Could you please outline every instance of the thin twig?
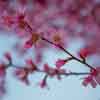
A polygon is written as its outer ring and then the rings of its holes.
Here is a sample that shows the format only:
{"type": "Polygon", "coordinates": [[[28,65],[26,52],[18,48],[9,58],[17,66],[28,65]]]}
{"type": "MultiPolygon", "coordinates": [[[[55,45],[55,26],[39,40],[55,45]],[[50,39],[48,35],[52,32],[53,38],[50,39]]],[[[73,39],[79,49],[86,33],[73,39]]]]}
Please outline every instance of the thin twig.
{"type": "MultiPolygon", "coordinates": [[[[89,75],[91,73],[87,72],[70,72],[66,73],[67,72],[63,73],[58,73],[59,75],[70,76],[80,76],[89,75]]],[[[13,65],[9,65],[9,69],[11,66],[12,68],[21,69],[29,69],[26,67],[18,67],[17,65],[11,64],[13,65]]],[[[46,78],[48,75],[49,74],[45,71],[37,68],[35,71],[36,72],[42,73],[46,74],[46,78]]]]}
{"type": "Polygon", "coordinates": [[[90,65],[82,60],[79,59],[74,56],[67,50],[61,46],[54,43],[50,41],[43,37],[41,37],[41,39],[57,47],[69,55],[75,60],[85,65],[91,69],[95,69],[94,70],[96,69],[94,68],[90,65]]]}

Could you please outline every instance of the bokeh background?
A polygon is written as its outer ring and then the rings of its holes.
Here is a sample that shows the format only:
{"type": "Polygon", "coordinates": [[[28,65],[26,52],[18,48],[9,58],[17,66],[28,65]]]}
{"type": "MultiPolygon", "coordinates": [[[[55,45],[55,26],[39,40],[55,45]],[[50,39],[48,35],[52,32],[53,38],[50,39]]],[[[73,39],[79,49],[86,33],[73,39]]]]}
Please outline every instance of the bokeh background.
{"type": "MultiPolygon", "coordinates": [[[[100,60],[99,62],[100,56],[100,12],[100,0],[0,0],[0,62],[5,61],[4,54],[6,52],[10,52],[12,56],[13,62],[14,64],[19,66],[21,65],[25,65],[25,59],[29,58],[33,58],[34,61],[36,56],[36,55],[41,54],[43,58],[41,64],[38,65],[39,68],[42,68],[44,63],[48,63],[50,66],[55,67],[55,61],[59,58],[65,58],[69,55],[67,55],[63,52],[57,49],[57,48],[42,41],[39,41],[35,47],[33,46],[28,50],[24,51],[23,46],[24,42],[28,39],[31,33],[30,33],[29,29],[25,29],[26,27],[23,28],[23,23],[20,23],[20,18],[24,19],[27,22],[31,25],[33,31],[47,38],[47,39],[52,41],[52,37],[56,35],[60,37],[60,43],[59,41],[59,37],[58,38],[58,42],[62,45],[70,52],[74,55],[76,56],[80,49],[86,47],[94,50],[92,55],[91,55],[87,58],[87,62],[95,67],[96,66],[100,66],[100,60]]],[[[31,85],[27,86],[18,80],[14,77],[12,68],[7,69],[6,85],[5,83],[6,88],[6,92],[3,97],[0,97],[0,100],[35,100],[33,99],[40,100],[100,100],[100,88],[99,84],[96,88],[92,88],[91,86],[83,87],[82,82],[83,76],[75,76],[63,77],[62,80],[58,80],[55,78],[48,78],[47,82],[48,86],[45,88],[41,89],[39,85],[40,80],[45,76],[40,73],[33,74],[29,78],[31,85]]],[[[72,71],[79,72],[88,72],[89,70],[88,68],[78,62],[74,61],[72,61],[64,65],[64,69],[65,68],[72,71]]]]}

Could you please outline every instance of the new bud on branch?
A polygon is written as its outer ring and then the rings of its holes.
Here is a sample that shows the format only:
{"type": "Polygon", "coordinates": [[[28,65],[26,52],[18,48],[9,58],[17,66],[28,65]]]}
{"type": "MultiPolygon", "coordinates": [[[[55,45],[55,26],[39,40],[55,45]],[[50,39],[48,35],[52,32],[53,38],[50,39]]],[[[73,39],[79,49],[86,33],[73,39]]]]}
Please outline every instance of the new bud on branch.
{"type": "Polygon", "coordinates": [[[32,46],[32,45],[36,44],[36,43],[39,39],[40,38],[38,34],[34,33],[33,32],[31,38],[27,41],[26,42],[24,47],[27,48],[31,48],[32,46]]]}

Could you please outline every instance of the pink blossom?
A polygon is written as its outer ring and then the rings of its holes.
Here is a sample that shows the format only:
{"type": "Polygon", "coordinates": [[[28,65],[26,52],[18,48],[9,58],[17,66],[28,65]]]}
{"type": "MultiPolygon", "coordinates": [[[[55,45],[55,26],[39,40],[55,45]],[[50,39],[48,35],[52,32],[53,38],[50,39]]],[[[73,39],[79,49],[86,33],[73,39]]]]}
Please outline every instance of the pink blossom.
{"type": "Polygon", "coordinates": [[[58,59],[56,62],[56,66],[57,68],[61,68],[65,63],[66,65],[67,60],[62,59],[58,59]]]}
{"type": "Polygon", "coordinates": [[[28,74],[28,73],[27,69],[23,68],[22,69],[18,69],[15,71],[15,75],[19,80],[23,82],[27,85],[29,85],[28,74]]]}
{"type": "Polygon", "coordinates": [[[52,77],[55,76],[57,76],[57,77],[59,80],[58,75],[60,77],[59,75],[66,72],[66,70],[65,69],[61,69],[49,67],[49,65],[48,64],[44,64],[44,71],[49,75],[52,77]]]}
{"type": "Polygon", "coordinates": [[[25,42],[24,47],[25,48],[31,48],[33,44],[32,40],[29,39],[29,40],[25,42]]]}
{"type": "Polygon", "coordinates": [[[90,75],[89,75],[84,79],[83,84],[85,86],[87,86],[89,83],[94,89],[97,85],[98,83],[100,86],[100,67],[96,67],[94,71],[94,69],[91,70],[90,75]]]}
{"type": "Polygon", "coordinates": [[[4,55],[7,60],[10,61],[12,60],[10,52],[6,52],[4,55]]]}
{"type": "Polygon", "coordinates": [[[48,65],[49,64],[44,64],[44,71],[50,75],[51,77],[55,75],[56,75],[56,70],[48,65]]]}
{"type": "Polygon", "coordinates": [[[31,73],[37,70],[37,66],[36,65],[32,60],[33,59],[28,59],[27,58],[26,63],[28,66],[28,68],[27,68],[30,73],[31,73]]]}
{"type": "Polygon", "coordinates": [[[46,80],[44,78],[40,83],[40,87],[43,88],[47,86],[46,80]]]}
{"type": "Polygon", "coordinates": [[[0,77],[4,77],[6,74],[6,68],[4,64],[0,64],[0,77]]]}
{"type": "Polygon", "coordinates": [[[85,57],[89,56],[94,53],[95,49],[94,47],[88,47],[90,48],[86,47],[84,48],[83,48],[78,52],[80,53],[78,53],[81,58],[87,58],[85,57]]]}
{"type": "Polygon", "coordinates": [[[97,84],[93,77],[91,76],[89,76],[85,78],[82,84],[85,86],[87,86],[89,83],[94,89],[97,85],[97,84]]]}

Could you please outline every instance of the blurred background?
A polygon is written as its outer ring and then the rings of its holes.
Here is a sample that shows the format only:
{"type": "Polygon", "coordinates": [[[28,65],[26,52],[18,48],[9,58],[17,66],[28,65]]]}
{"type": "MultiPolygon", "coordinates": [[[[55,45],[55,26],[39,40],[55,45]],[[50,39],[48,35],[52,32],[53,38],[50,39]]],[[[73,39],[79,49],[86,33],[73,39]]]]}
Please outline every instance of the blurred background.
{"type": "MultiPolygon", "coordinates": [[[[30,34],[36,33],[55,43],[57,43],[63,46],[70,52],[74,55],[78,57],[78,52],[79,52],[81,48],[87,48],[93,52],[87,57],[87,62],[95,67],[100,65],[99,59],[100,57],[100,43],[99,45],[100,39],[100,0],[0,0],[0,63],[6,61],[4,57],[4,53],[6,52],[10,52],[12,56],[13,62],[16,66],[25,65],[25,60],[28,58],[32,58],[34,62],[38,65],[39,69],[43,67],[43,64],[48,63],[51,67],[55,67],[55,61],[59,58],[65,58],[69,56],[65,54],[65,53],[54,46],[49,44],[44,41],[40,40],[34,45],[32,45],[32,47],[28,49],[24,48],[24,46],[25,42],[29,39],[31,35],[30,34]],[[22,20],[26,21],[32,28],[32,30],[31,33],[29,28],[25,26],[22,20]]],[[[91,86],[86,87],[82,86],[82,78],[84,78],[84,76],[73,76],[63,77],[62,80],[58,80],[55,78],[48,78],[47,82],[48,86],[45,88],[40,88],[39,83],[41,79],[42,79],[44,75],[40,73],[36,73],[32,75],[28,76],[31,84],[28,86],[24,84],[15,78],[13,74],[13,70],[14,69],[10,68],[7,71],[7,75],[4,84],[5,89],[5,93],[2,95],[0,95],[0,100],[22,100],[20,99],[26,100],[30,99],[45,100],[67,100],[65,99],[72,100],[99,100],[100,98],[100,88],[99,84],[94,90],[91,86]]],[[[71,61],[63,66],[65,68],[72,71],[79,72],[88,72],[89,70],[88,68],[78,62],[74,61],[71,61]]]]}

